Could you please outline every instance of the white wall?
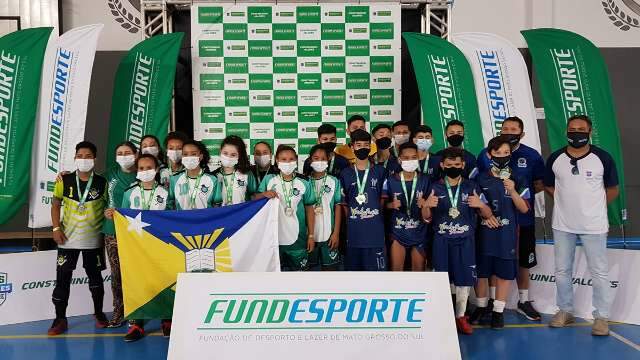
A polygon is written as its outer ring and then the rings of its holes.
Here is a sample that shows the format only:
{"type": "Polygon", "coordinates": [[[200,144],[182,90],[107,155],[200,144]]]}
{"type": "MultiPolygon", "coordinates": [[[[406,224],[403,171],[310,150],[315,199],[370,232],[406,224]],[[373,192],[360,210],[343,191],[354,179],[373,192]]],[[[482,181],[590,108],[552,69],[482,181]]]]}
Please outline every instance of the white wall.
{"type": "MultiPolygon", "coordinates": [[[[23,28],[47,26],[53,26],[55,34],[58,30],[58,0],[0,0],[0,16],[20,16],[21,26],[23,28]]],[[[16,30],[10,22],[1,21],[0,24],[0,36],[16,30]]]]}
{"type": "Polygon", "coordinates": [[[619,10],[623,12],[640,23],[640,0],[626,0],[627,3],[637,3],[636,13],[621,0],[456,0],[453,7],[452,26],[453,33],[466,32],[483,32],[494,33],[506,38],[519,47],[526,47],[526,43],[518,31],[525,29],[545,27],[561,28],[578,33],[588,38],[599,47],[640,47],[640,26],[631,26],[629,30],[625,31],[616,26],[606,13],[602,3],[607,2],[617,5],[619,10]]]}

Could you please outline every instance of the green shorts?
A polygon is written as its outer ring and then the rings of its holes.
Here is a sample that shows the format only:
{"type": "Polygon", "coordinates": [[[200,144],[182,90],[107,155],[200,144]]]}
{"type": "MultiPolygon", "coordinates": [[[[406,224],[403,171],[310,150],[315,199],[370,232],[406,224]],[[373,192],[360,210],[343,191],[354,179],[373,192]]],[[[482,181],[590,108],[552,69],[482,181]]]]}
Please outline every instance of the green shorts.
{"type": "Polygon", "coordinates": [[[308,269],[308,255],[306,247],[301,247],[297,242],[291,245],[283,245],[279,246],[279,253],[281,265],[281,269],[284,271],[303,271],[308,269]]]}
{"type": "Polygon", "coordinates": [[[319,264],[323,266],[332,266],[336,265],[340,262],[339,251],[338,249],[331,249],[329,246],[329,241],[325,241],[323,242],[316,242],[314,250],[309,256],[310,258],[310,262],[315,264],[319,264]]]}

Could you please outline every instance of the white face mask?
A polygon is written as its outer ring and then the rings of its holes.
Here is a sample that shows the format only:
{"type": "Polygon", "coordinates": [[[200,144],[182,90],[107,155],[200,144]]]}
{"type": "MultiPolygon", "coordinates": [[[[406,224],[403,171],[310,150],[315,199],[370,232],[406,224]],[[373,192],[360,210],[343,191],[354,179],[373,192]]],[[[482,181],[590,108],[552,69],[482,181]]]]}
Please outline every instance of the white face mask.
{"type": "Polygon", "coordinates": [[[268,166],[271,165],[271,155],[260,155],[258,156],[254,156],[254,160],[257,166],[258,165],[259,167],[263,167],[263,168],[268,166]]]}
{"type": "Polygon", "coordinates": [[[401,145],[409,141],[409,134],[405,134],[403,135],[394,135],[394,140],[397,145],[401,145]]]}
{"type": "Polygon", "coordinates": [[[314,171],[319,172],[324,172],[328,167],[328,162],[326,161],[313,161],[315,162],[311,162],[310,166],[312,167],[314,171]]]}
{"type": "Polygon", "coordinates": [[[151,170],[138,171],[137,175],[137,179],[138,179],[143,182],[149,182],[155,179],[156,174],[156,170],[154,169],[149,169],[151,170]]]}
{"type": "Polygon", "coordinates": [[[432,145],[432,140],[430,139],[417,139],[416,141],[416,145],[420,151],[428,151],[432,145]]]}
{"type": "Polygon", "coordinates": [[[402,169],[406,172],[414,172],[419,166],[419,160],[402,160],[401,165],[402,169]]]}
{"type": "Polygon", "coordinates": [[[151,147],[142,148],[142,154],[149,154],[155,157],[157,157],[159,153],[159,148],[155,146],[151,146],[151,147]]]}
{"type": "Polygon", "coordinates": [[[220,157],[220,161],[222,166],[225,167],[234,167],[238,162],[238,158],[236,157],[230,157],[223,154],[221,154],[220,157]]]}
{"type": "Polygon", "coordinates": [[[278,167],[282,174],[286,175],[290,175],[294,172],[297,167],[297,163],[295,162],[278,162],[278,167]]]}
{"type": "Polygon", "coordinates": [[[199,167],[200,163],[200,160],[198,156],[186,156],[182,158],[182,163],[187,170],[193,170],[199,167]]]}
{"type": "Polygon", "coordinates": [[[168,150],[167,152],[167,156],[171,161],[175,163],[180,162],[180,161],[182,158],[182,151],[180,150],[168,150]]]}
{"type": "Polygon", "coordinates": [[[129,169],[135,162],[135,156],[133,155],[119,155],[117,156],[116,157],[116,161],[120,166],[123,170],[129,169]]]}
{"type": "Polygon", "coordinates": [[[75,164],[77,169],[81,172],[87,172],[91,171],[94,167],[94,159],[75,159],[75,164]]]}

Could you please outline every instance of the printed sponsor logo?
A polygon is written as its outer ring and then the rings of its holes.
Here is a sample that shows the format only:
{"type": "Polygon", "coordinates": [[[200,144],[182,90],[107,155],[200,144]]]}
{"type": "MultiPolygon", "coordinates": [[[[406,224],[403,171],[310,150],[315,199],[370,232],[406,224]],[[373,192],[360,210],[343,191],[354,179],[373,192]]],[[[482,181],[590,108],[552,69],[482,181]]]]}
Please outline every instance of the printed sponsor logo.
{"type": "Polygon", "coordinates": [[[508,116],[507,110],[508,110],[507,98],[499,55],[497,51],[478,51],[477,53],[484,81],[485,94],[488,101],[487,106],[493,128],[494,134],[500,133],[504,121],[508,116]]]}
{"type": "Polygon", "coordinates": [[[56,55],[55,68],[55,79],[51,91],[52,94],[50,106],[50,117],[47,139],[47,155],[46,162],[48,170],[55,174],[59,173],[60,157],[60,153],[63,140],[63,131],[65,123],[66,108],[70,75],[72,71],[72,60],[74,55],[71,51],[59,48],[56,55]]]}
{"type": "Polygon", "coordinates": [[[132,91],[130,95],[128,116],[129,122],[125,138],[133,143],[137,146],[139,146],[143,135],[146,134],[147,118],[148,114],[147,110],[149,106],[150,96],[149,92],[151,76],[155,62],[153,58],[146,56],[141,53],[137,53],[134,67],[134,83],[132,87],[132,91]]]}

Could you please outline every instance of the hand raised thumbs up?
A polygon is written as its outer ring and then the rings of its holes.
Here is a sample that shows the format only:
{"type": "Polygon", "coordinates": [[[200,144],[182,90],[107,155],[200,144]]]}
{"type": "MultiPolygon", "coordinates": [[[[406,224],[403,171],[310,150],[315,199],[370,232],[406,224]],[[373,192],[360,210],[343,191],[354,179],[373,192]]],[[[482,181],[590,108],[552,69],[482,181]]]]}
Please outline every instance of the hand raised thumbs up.
{"type": "Polygon", "coordinates": [[[393,199],[391,203],[389,204],[389,208],[399,210],[401,206],[402,205],[400,200],[398,198],[396,193],[394,193],[393,199]]]}
{"type": "Polygon", "coordinates": [[[483,206],[482,202],[479,197],[475,189],[473,191],[473,195],[471,195],[468,197],[468,201],[469,207],[474,208],[479,208],[483,206]]]}
{"type": "Polygon", "coordinates": [[[427,197],[426,206],[429,208],[434,208],[438,206],[439,200],[439,199],[435,194],[434,190],[432,190],[428,198],[427,197]]]}

